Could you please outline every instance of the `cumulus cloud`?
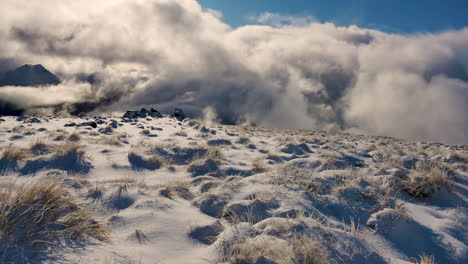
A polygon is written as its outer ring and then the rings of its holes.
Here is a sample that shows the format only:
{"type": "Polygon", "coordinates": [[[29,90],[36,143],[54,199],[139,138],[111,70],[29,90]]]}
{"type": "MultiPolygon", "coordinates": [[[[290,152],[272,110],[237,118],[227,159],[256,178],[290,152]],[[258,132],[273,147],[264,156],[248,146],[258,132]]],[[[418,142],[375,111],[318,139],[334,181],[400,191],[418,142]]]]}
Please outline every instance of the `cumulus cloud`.
{"type": "Polygon", "coordinates": [[[251,25],[233,29],[221,21],[221,15],[213,10],[205,10],[194,0],[80,0],[1,0],[0,7],[3,11],[0,21],[0,72],[23,63],[42,64],[65,81],[57,87],[27,88],[0,87],[0,109],[13,109],[67,111],[74,113],[90,111],[119,111],[144,106],[154,106],[166,112],[180,106],[192,116],[204,117],[209,108],[221,122],[234,124],[249,121],[262,125],[314,129],[338,129],[406,138],[455,143],[468,143],[468,103],[468,28],[437,34],[397,35],[356,27],[339,27],[330,23],[318,23],[309,18],[298,18],[269,14],[259,18],[267,25],[251,25]]]}

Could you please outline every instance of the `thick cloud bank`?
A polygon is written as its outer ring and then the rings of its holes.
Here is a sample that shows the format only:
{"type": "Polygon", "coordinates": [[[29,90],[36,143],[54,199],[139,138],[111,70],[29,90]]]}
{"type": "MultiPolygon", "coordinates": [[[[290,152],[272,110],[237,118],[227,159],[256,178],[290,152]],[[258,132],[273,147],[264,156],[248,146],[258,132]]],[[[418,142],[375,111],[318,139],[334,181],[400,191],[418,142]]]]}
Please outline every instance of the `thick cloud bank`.
{"type": "Polygon", "coordinates": [[[63,82],[59,86],[36,88],[0,87],[0,109],[26,109],[30,111],[114,111],[148,105],[156,106],[163,110],[182,107],[193,116],[202,116],[206,109],[214,109],[219,120],[226,123],[252,121],[262,125],[316,129],[340,129],[365,133],[453,143],[468,143],[468,29],[437,34],[396,35],[355,27],[339,27],[329,23],[323,24],[289,19],[287,26],[276,22],[274,26],[254,25],[233,29],[223,23],[219,13],[212,10],[205,10],[194,0],[1,0],[0,5],[0,72],[25,63],[41,64],[59,76],[63,82]]]}

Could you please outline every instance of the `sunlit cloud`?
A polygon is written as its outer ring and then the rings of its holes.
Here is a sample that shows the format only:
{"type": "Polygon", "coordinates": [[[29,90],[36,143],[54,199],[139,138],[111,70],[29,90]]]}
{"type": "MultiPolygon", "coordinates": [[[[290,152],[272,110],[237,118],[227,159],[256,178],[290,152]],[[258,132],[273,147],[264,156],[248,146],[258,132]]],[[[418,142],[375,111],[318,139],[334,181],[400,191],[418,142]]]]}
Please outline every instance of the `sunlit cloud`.
{"type": "Polygon", "coordinates": [[[120,111],[143,106],[153,106],[168,112],[177,106],[183,107],[189,115],[202,117],[206,109],[212,109],[218,120],[227,123],[255,122],[260,125],[314,129],[332,129],[416,139],[461,143],[468,143],[468,103],[468,28],[436,34],[400,35],[351,26],[342,28],[331,23],[319,23],[312,17],[297,17],[266,13],[260,16],[254,24],[234,29],[222,22],[220,13],[202,8],[195,0],[110,0],[98,1],[50,0],[42,1],[20,0],[1,0],[0,8],[7,11],[0,19],[0,72],[25,63],[41,64],[65,81],[59,86],[46,88],[0,88],[0,104],[34,111],[34,106],[55,105],[51,111],[66,105],[66,111],[120,111]],[[95,81],[91,83],[86,80],[92,75],[95,81]],[[40,96],[30,96],[32,89],[40,96]]]}

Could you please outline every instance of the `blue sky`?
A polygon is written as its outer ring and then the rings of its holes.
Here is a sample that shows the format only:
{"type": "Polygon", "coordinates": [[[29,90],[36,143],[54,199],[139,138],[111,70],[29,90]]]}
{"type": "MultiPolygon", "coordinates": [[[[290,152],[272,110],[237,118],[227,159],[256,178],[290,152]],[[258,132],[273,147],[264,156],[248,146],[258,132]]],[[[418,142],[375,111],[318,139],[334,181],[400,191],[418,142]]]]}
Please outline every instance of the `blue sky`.
{"type": "Polygon", "coordinates": [[[387,32],[398,33],[436,32],[454,29],[458,29],[468,26],[468,0],[198,0],[204,7],[221,11],[223,15],[222,21],[234,27],[253,23],[252,18],[262,13],[267,12],[298,16],[314,16],[319,22],[332,22],[341,26],[354,25],[382,30],[387,32]]]}

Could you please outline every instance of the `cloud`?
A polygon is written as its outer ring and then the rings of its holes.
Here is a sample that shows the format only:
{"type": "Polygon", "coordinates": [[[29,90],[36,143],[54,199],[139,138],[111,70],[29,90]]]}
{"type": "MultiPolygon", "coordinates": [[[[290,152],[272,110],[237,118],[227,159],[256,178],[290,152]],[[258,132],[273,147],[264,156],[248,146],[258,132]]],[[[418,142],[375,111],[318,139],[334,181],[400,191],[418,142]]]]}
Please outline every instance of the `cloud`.
{"type": "Polygon", "coordinates": [[[154,106],[164,111],[171,111],[175,107],[181,107],[192,116],[204,117],[208,108],[220,122],[233,124],[250,121],[267,126],[315,129],[338,129],[363,133],[453,143],[468,143],[468,103],[468,28],[436,34],[398,35],[356,27],[339,27],[331,23],[317,23],[311,18],[297,18],[272,14],[262,16],[262,23],[272,25],[250,25],[233,29],[221,21],[218,13],[204,9],[194,0],[104,0],[100,1],[48,0],[1,0],[0,10],[9,10],[0,19],[0,71],[26,63],[43,65],[65,81],[60,86],[39,88],[0,88],[0,108],[49,111],[88,112],[119,111],[145,106],[154,106]]]}

